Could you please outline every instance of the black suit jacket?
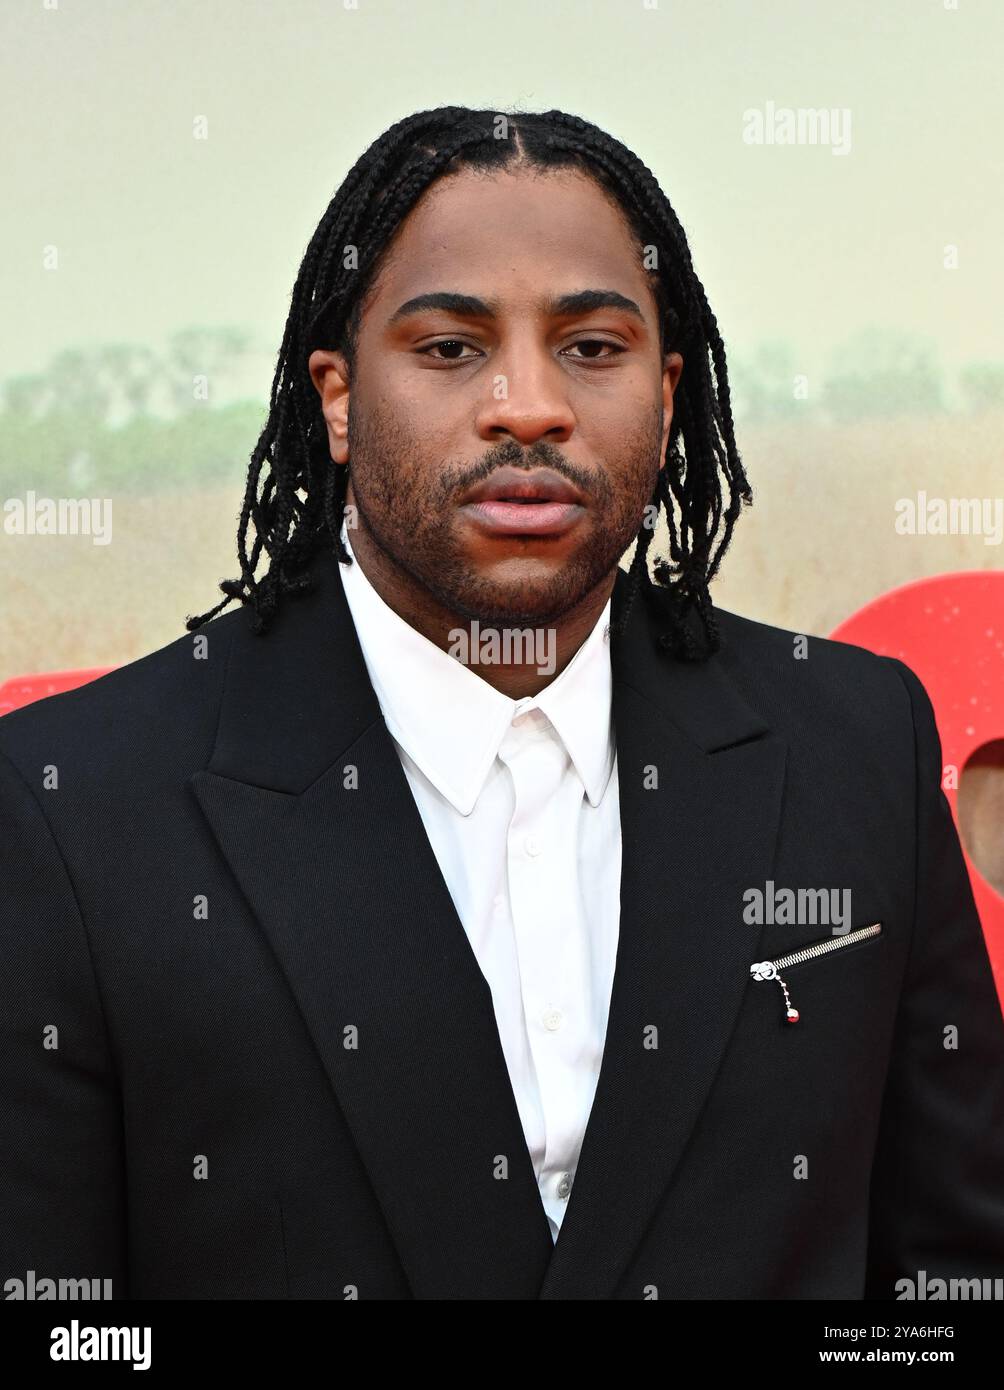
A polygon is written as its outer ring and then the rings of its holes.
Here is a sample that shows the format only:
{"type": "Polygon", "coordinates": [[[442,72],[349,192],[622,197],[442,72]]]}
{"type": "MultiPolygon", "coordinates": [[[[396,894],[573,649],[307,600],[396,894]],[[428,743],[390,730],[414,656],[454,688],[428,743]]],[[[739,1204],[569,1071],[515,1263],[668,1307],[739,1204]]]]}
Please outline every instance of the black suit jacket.
{"type": "Polygon", "coordinates": [[[316,593],[291,602],[267,637],[254,637],[242,608],[82,688],[0,719],[2,1027],[2,1277],[111,1277],[116,1298],[895,1299],[897,1278],[1004,1276],[1004,1024],[954,825],[940,785],[940,745],[928,696],[907,666],[843,643],[810,638],[807,659],[793,659],[793,634],[719,610],[724,645],[704,666],[680,664],[656,645],[653,615],[641,599],[611,650],[623,847],[620,938],[601,1073],[559,1242],[552,1246],[499,1041],[490,995],[441,874],[368,678],[333,558],[321,558],[316,593]],[[782,970],[801,1021],[787,1024],[779,985],[751,978],[751,965],[833,937],[827,925],[748,924],[743,893],[766,885],[851,889],[852,928],[881,922],[882,932],[782,970]]]}

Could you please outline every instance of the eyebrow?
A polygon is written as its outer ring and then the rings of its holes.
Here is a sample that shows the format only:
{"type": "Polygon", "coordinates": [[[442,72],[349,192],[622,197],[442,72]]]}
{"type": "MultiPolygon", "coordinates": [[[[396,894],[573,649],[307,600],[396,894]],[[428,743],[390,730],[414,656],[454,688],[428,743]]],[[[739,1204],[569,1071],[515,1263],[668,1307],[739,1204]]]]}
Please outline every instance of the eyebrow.
{"type": "MultiPolygon", "coordinates": [[[[397,323],[409,316],[430,310],[441,310],[459,317],[476,318],[492,318],[497,316],[499,302],[457,292],[441,291],[418,295],[402,303],[388,321],[388,325],[397,323]]],[[[603,308],[615,309],[628,313],[644,323],[644,315],[636,302],[616,291],[604,289],[585,289],[541,301],[543,310],[549,317],[568,317],[582,315],[603,308]]]]}

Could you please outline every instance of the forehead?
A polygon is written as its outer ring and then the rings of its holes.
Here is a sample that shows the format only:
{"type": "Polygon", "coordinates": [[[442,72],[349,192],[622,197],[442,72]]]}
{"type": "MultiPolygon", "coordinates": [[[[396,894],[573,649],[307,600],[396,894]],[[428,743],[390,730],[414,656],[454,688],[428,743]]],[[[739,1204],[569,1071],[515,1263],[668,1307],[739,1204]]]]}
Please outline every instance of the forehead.
{"type": "Polygon", "coordinates": [[[503,300],[531,292],[537,300],[542,286],[554,293],[566,286],[603,285],[637,296],[648,286],[638,243],[622,210],[595,181],[577,170],[526,171],[485,174],[467,170],[439,181],[426,192],[401,225],[368,299],[371,310],[391,309],[413,294],[444,289],[486,293],[503,300]]]}

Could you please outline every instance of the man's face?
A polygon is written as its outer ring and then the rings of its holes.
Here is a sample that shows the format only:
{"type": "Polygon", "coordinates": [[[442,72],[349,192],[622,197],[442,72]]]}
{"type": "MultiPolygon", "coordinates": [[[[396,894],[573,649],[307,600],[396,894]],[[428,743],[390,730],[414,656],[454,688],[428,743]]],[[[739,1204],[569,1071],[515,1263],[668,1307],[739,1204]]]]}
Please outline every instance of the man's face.
{"type": "Polygon", "coordinates": [[[495,626],[555,623],[609,576],[639,530],[665,457],[675,388],[683,363],[678,353],[661,357],[656,304],[627,223],[594,181],[576,172],[481,175],[464,172],[435,183],[407,217],[365,305],[351,382],[340,352],[314,351],[308,366],[322,398],[334,466],[350,465],[348,501],[357,507],[359,532],[379,550],[381,570],[430,595],[451,612],[495,626]],[[503,465],[516,493],[542,469],[576,490],[571,502],[471,502],[471,489],[495,482],[503,465]],[[595,306],[557,302],[587,290],[627,300],[595,306]],[[409,306],[409,302],[426,295],[466,296],[467,304],[409,306]]]}

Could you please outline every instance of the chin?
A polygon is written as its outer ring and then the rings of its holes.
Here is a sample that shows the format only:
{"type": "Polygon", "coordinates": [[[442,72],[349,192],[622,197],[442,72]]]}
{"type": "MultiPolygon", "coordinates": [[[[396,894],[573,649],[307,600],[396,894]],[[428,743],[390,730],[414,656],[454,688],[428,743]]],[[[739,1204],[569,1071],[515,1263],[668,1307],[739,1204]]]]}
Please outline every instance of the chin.
{"type": "Polygon", "coordinates": [[[565,591],[556,594],[552,586],[542,586],[528,594],[526,586],[522,585],[507,592],[504,586],[491,591],[487,588],[476,592],[469,591],[458,596],[455,607],[472,621],[476,619],[484,627],[521,627],[546,625],[557,621],[579,600],[575,596],[569,604],[565,591]]]}

